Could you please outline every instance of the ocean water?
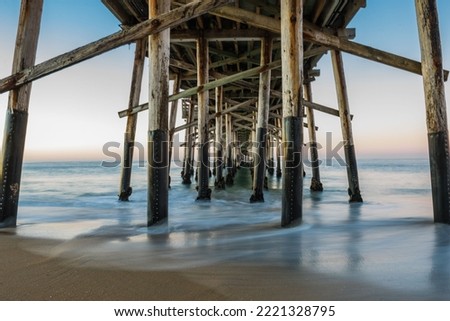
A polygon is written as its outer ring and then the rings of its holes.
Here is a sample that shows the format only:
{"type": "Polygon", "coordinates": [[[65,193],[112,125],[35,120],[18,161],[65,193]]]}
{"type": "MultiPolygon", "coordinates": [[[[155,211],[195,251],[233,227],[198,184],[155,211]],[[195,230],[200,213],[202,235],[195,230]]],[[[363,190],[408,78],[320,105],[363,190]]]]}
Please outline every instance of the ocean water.
{"type": "Polygon", "coordinates": [[[24,165],[20,202],[17,234],[28,237],[57,239],[62,241],[55,247],[30,249],[45,255],[67,258],[79,265],[135,270],[162,270],[198,267],[224,263],[238,263],[260,266],[287,268],[293,271],[309,270],[326,275],[357,280],[409,294],[416,293],[418,299],[450,299],[450,226],[433,223],[428,160],[422,159],[376,160],[358,161],[361,191],[365,203],[348,204],[346,169],[338,164],[331,166],[322,165],[320,170],[324,191],[314,193],[309,191],[310,171],[306,168],[303,214],[303,224],[292,228],[280,228],[281,180],[269,175],[269,190],[265,192],[265,203],[250,204],[251,186],[249,169],[239,169],[234,185],[221,191],[213,190],[211,202],[196,202],[195,184],[187,186],[181,184],[180,167],[171,167],[171,179],[169,222],[167,228],[146,228],[146,167],[135,167],[132,178],[133,193],[129,202],[118,202],[117,197],[120,168],[102,167],[100,162],[28,163],[24,165]]]}

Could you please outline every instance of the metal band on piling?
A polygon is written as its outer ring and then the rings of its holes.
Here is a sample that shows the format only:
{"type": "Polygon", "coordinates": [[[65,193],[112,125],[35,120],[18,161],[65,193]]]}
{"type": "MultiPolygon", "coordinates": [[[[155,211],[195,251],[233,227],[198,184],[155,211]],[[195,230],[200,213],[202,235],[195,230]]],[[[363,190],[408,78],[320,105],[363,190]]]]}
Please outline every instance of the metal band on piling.
{"type": "Polygon", "coordinates": [[[363,200],[360,193],[356,158],[354,146],[346,144],[344,147],[345,157],[347,164],[347,173],[349,185],[348,192],[349,198],[349,202],[362,202],[363,200]]]}
{"type": "Polygon", "coordinates": [[[449,173],[449,169],[448,132],[440,132],[436,133],[432,133],[428,134],[429,155],[431,178],[433,205],[433,210],[436,222],[446,223],[450,223],[450,217],[449,194],[450,188],[449,184],[450,180],[449,173]]]}
{"type": "Polygon", "coordinates": [[[257,128],[256,133],[256,141],[257,145],[256,149],[256,153],[254,156],[255,166],[253,167],[257,170],[254,173],[254,188],[253,193],[250,198],[250,203],[259,202],[264,202],[264,198],[263,191],[265,175],[266,163],[264,158],[266,146],[266,142],[267,128],[257,128]]]}
{"type": "Polygon", "coordinates": [[[198,186],[198,193],[197,200],[211,200],[211,190],[209,187],[209,165],[208,167],[209,159],[209,144],[207,143],[199,146],[199,161],[201,164],[199,165],[198,186]]]}
{"type": "Polygon", "coordinates": [[[0,210],[0,226],[16,226],[20,187],[23,158],[23,152],[25,144],[26,131],[28,118],[28,112],[16,110],[12,112],[9,108],[6,115],[2,156],[3,157],[0,197],[1,197],[0,210]]]}
{"type": "Polygon", "coordinates": [[[285,160],[283,168],[283,186],[282,184],[283,194],[281,226],[285,226],[300,223],[302,218],[302,205],[303,183],[302,179],[303,175],[302,157],[301,153],[302,147],[301,139],[302,135],[302,127],[303,121],[301,117],[284,117],[283,136],[283,146],[285,160]]]}
{"type": "Polygon", "coordinates": [[[158,129],[149,131],[148,143],[149,159],[149,173],[148,177],[150,186],[149,191],[148,198],[150,209],[147,222],[149,226],[158,223],[164,222],[168,216],[168,195],[167,191],[169,184],[169,172],[168,162],[169,136],[167,131],[158,129]]]}

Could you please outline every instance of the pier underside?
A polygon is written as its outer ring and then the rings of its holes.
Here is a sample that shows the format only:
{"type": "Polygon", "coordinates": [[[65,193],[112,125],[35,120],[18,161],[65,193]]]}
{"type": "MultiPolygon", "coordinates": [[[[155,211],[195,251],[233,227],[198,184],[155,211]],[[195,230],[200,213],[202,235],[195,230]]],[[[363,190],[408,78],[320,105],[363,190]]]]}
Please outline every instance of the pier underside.
{"type": "Polygon", "coordinates": [[[423,61],[416,61],[354,42],[355,30],[346,28],[359,10],[366,7],[366,0],[235,0],[178,1],[156,0],[100,0],[120,22],[121,31],[34,66],[42,1],[23,0],[12,76],[0,80],[0,93],[10,92],[4,138],[0,198],[0,226],[15,226],[30,92],[32,81],[129,43],[137,43],[129,103],[118,115],[127,119],[124,138],[124,159],[118,195],[121,201],[128,201],[132,196],[131,168],[137,119],[140,111],[148,110],[148,226],[165,222],[169,216],[168,193],[170,186],[171,145],[174,133],[185,130],[183,184],[197,184],[197,202],[209,201],[214,195],[214,191],[232,185],[237,170],[243,167],[251,169],[253,184],[248,196],[251,203],[264,202],[264,192],[267,187],[267,175],[278,175],[283,183],[281,226],[302,223],[302,209],[304,144],[308,145],[313,168],[310,189],[318,193],[327,188],[321,182],[317,149],[315,113],[325,113],[335,116],[341,125],[347,171],[349,202],[362,202],[352,125],[352,121],[342,52],[354,55],[423,76],[426,100],[434,215],[435,222],[450,223],[450,174],[448,148],[448,132],[443,82],[449,77],[442,65],[436,0],[416,0],[418,24],[423,61]],[[323,106],[313,101],[314,82],[322,71],[316,69],[317,64],[328,52],[331,58],[336,87],[336,107],[323,106]],[[145,59],[149,60],[149,101],[139,101],[145,59]],[[175,127],[178,117],[185,119],[185,125],[175,127]],[[210,175],[215,175],[215,186],[209,186],[210,175]],[[32,8],[34,15],[27,14],[32,8]]]}

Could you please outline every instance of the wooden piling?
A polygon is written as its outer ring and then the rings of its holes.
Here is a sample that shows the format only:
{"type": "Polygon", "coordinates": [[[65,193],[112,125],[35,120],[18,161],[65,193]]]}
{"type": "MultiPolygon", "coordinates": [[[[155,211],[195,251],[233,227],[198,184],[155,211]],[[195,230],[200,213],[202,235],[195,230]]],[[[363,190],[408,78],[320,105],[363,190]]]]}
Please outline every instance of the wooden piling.
{"type": "MultiPolygon", "coordinates": [[[[17,214],[22,170],[28,115],[29,104],[31,92],[31,83],[12,89],[9,95],[8,106],[6,114],[4,134],[3,139],[1,173],[0,198],[0,227],[15,227],[17,223],[17,214]]],[[[13,61],[12,73],[15,74],[27,68],[34,66],[39,35],[43,4],[43,0],[22,0],[21,4],[15,51],[13,61]]]]}
{"type": "Polygon", "coordinates": [[[342,133],[344,144],[345,156],[347,171],[348,182],[349,186],[348,190],[349,198],[349,202],[361,202],[363,201],[360,193],[359,182],[355,149],[353,139],[352,129],[349,106],[342,55],[341,51],[332,50],[331,54],[337,94],[342,133]]]}
{"type": "Polygon", "coordinates": [[[267,171],[270,176],[273,176],[275,171],[274,154],[274,149],[273,151],[274,143],[274,136],[273,131],[269,132],[267,143],[268,142],[266,149],[267,161],[268,162],[267,167],[267,171]]]}
{"type": "MultiPolygon", "coordinates": [[[[193,165],[192,159],[193,141],[192,137],[196,130],[189,126],[186,130],[185,140],[186,144],[184,160],[184,165],[182,177],[182,184],[188,185],[192,183],[191,179],[192,163],[193,165]]],[[[194,119],[194,107],[191,101],[190,103],[189,101],[188,123],[192,123],[194,119]]]]}
{"type": "MultiPolygon", "coordinates": [[[[256,144],[256,149],[254,166],[253,185],[253,193],[250,198],[250,203],[259,202],[264,202],[264,197],[263,193],[266,168],[266,145],[270,103],[270,88],[271,70],[260,73],[258,107],[256,129],[256,140],[252,141],[256,144]]],[[[263,66],[270,63],[272,59],[272,40],[270,37],[266,37],[261,40],[261,65],[263,66]]]]}
{"type": "MultiPolygon", "coordinates": [[[[306,115],[308,124],[309,140],[309,148],[311,160],[310,161],[312,171],[312,175],[310,189],[313,191],[323,191],[323,186],[320,179],[319,159],[318,154],[316,134],[315,125],[314,111],[311,107],[306,107],[306,115]]],[[[312,95],[312,89],[311,82],[307,81],[304,85],[304,95],[306,100],[310,102],[314,101],[313,100],[312,95]]]]}
{"type": "MultiPolygon", "coordinates": [[[[198,153],[199,168],[198,181],[198,193],[197,200],[211,200],[211,190],[209,187],[209,133],[208,126],[209,104],[209,93],[207,89],[198,93],[198,124],[199,136],[198,140],[199,144],[198,153]]],[[[208,82],[209,61],[208,42],[206,38],[200,37],[197,41],[197,78],[198,86],[202,86],[208,82]]]]}
{"type": "Polygon", "coordinates": [[[303,139],[303,112],[302,95],[303,69],[303,0],[281,0],[281,8],[280,12],[281,20],[282,73],[283,103],[283,140],[282,144],[284,151],[283,174],[282,189],[283,187],[282,204],[281,226],[287,226],[301,222],[302,217],[303,183],[302,149],[303,139]]]}
{"type": "Polygon", "coordinates": [[[233,146],[232,150],[233,164],[233,171],[235,176],[237,172],[237,170],[240,166],[240,161],[241,157],[240,150],[240,146],[241,146],[238,135],[236,131],[234,131],[233,134],[233,141],[232,146],[233,146]]]}
{"type": "MultiPolygon", "coordinates": [[[[168,146],[169,139],[168,131],[169,75],[170,53],[170,29],[149,35],[149,60],[150,64],[149,73],[149,123],[148,146],[148,223],[149,226],[157,223],[165,222],[168,217],[168,198],[169,176],[168,146]]],[[[170,2],[163,0],[149,0],[149,19],[154,18],[170,10],[170,2]]]]}
{"type": "Polygon", "coordinates": [[[276,137],[276,163],[277,161],[276,170],[276,176],[277,178],[281,178],[282,177],[281,154],[281,146],[279,136],[278,134],[276,137]]]}
{"type": "MultiPolygon", "coordinates": [[[[173,140],[175,132],[176,121],[178,108],[178,100],[173,100],[171,103],[170,112],[169,127],[169,174],[170,170],[172,162],[172,156],[174,151],[173,140]]],[[[175,80],[173,83],[173,93],[175,94],[179,92],[181,87],[181,83],[182,77],[181,73],[178,73],[175,78],[175,80]]],[[[170,177],[170,173],[169,175],[169,189],[170,187],[170,177]]]]}
{"type": "Polygon", "coordinates": [[[223,141],[222,137],[223,119],[222,113],[223,107],[223,87],[217,87],[215,91],[216,95],[216,101],[215,99],[216,107],[216,114],[218,115],[216,118],[215,139],[216,155],[216,160],[215,162],[216,170],[215,189],[225,189],[225,180],[223,174],[223,141]]]}
{"type": "Polygon", "coordinates": [[[228,186],[233,185],[234,181],[234,177],[232,161],[232,117],[229,113],[225,115],[226,135],[226,170],[227,168],[226,183],[228,186]]]}
{"type": "MultiPolygon", "coordinates": [[[[252,184],[252,188],[253,190],[253,185],[255,170],[255,164],[260,161],[259,160],[257,141],[257,136],[256,138],[257,130],[257,113],[256,111],[252,111],[248,116],[244,116],[240,119],[248,118],[251,123],[251,131],[249,139],[250,146],[246,149],[249,153],[251,161],[250,165],[250,169],[252,184]]],[[[241,115],[237,114],[236,117],[241,117],[241,115]]],[[[252,202],[252,198],[250,198],[250,202],[252,202]]]]}
{"type": "Polygon", "coordinates": [[[449,151],[448,130],[445,94],[443,64],[438,15],[436,0],[415,0],[422,60],[422,68],[423,82],[425,94],[430,165],[434,220],[437,223],[450,223],[450,184],[449,151]]]}
{"type": "MultiPolygon", "coordinates": [[[[136,131],[137,119],[138,113],[128,115],[127,120],[126,131],[124,135],[124,147],[122,167],[121,178],[119,188],[119,201],[128,201],[132,193],[131,178],[133,158],[135,137],[136,131]]],[[[135,55],[132,76],[128,109],[131,110],[133,107],[138,105],[141,92],[143,74],[147,45],[147,38],[136,41],[135,55]]]]}

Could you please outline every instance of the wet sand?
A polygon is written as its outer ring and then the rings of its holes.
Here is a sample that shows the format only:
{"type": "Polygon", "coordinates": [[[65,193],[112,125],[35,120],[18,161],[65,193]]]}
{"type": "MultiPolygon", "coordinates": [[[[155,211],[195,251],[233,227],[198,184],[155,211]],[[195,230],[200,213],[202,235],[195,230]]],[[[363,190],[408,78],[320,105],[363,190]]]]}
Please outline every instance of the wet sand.
{"type": "Polygon", "coordinates": [[[301,271],[279,266],[256,266],[249,264],[235,264],[229,263],[167,271],[141,271],[102,267],[90,267],[81,260],[42,256],[34,253],[28,249],[38,246],[50,249],[65,241],[25,238],[14,234],[14,230],[0,231],[0,252],[2,257],[0,261],[0,300],[172,300],[419,300],[428,299],[411,293],[403,293],[371,284],[340,277],[335,275],[319,273],[308,270],[301,271]]]}
{"type": "Polygon", "coordinates": [[[348,204],[345,168],[329,166],[322,167],[325,192],[312,193],[305,189],[303,203],[303,225],[285,229],[280,229],[281,181],[273,177],[269,181],[269,190],[265,195],[265,203],[249,204],[248,199],[251,188],[251,177],[248,170],[239,170],[234,186],[222,191],[215,191],[211,202],[195,202],[195,187],[181,185],[178,168],[173,168],[169,224],[166,228],[153,227],[149,230],[144,224],[147,211],[147,174],[145,168],[138,168],[132,202],[117,202],[115,195],[115,175],[94,163],[29,164],[24,185],[17,229],[0,229],[0,299],[5,300],[450,300],[450,225],[433,224],[428,162],[414,160],[404,161],[363,161],[361,169],[365,203],[348,204]],[[78,184],[66,184],[74,180],[78,184]]]}

